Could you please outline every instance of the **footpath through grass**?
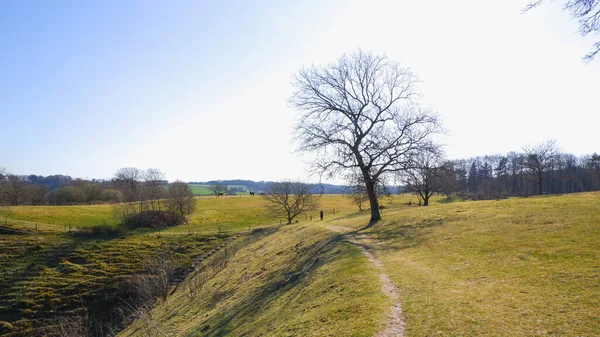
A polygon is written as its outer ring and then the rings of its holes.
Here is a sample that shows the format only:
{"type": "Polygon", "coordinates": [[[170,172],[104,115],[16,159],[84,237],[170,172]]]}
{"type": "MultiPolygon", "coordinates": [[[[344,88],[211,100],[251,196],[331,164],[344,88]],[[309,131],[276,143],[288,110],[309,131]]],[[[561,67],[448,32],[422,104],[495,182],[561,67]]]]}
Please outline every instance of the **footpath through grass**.
{"type": "Polygon", "coordinates": [[[377,257],[385,264],[387,271],[400,288],[408,336],[597,336],[600,331],[600,193],[582,193],[557,196],[518,198],[496,201],[463,202],[444,204],[435,203],[428,207],[409,206],[386,214],[384,220],[365,232],[362,238],[371,240],[377,257]]]}

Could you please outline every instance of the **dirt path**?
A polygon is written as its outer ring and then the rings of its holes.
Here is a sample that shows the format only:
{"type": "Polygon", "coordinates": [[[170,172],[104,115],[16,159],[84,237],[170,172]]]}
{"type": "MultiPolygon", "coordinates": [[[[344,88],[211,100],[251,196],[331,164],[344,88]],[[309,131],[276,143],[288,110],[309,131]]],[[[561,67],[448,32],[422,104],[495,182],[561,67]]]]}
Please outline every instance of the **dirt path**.
{"type": "MultiPolygon", "coordinates": [[[[369,246],[364,243],[361,243],[354,235],[348,234],[344,234],[344,237],[350,242],[357,246],[367,258],[374,267],[378,270],[382,292],[392,301],[392,305],[388,314],[388,318],[385,324],[385,328],[378,333],[375,337],[403,337],[405,324],[402,314],[402,311],[399,300],[399,290],[391,281],[389,277],[383,270],[383,265],[369,250],[369,246]]],[[[348,233],[350,229],[340,226],[326,226],[326,228],[341,233],[348,233]]]]}

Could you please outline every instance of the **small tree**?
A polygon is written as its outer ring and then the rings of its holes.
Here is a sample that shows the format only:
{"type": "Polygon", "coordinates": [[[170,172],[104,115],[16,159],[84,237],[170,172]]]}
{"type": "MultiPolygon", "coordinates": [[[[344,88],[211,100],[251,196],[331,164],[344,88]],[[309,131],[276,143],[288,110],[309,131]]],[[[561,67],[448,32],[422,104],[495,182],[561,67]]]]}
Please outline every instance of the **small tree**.
{"type": "Polygon", "coordinates": [[[440,191],[442,185],[441,182],[441,158],[439,154],[435,152],[427,151],[429,152],[422,152],[414,156],[411,168],[404,172],[405,182],[406,189],[415,193],[423,200],[423,205],[425,206],[429,205],[429,198],[435,193],[440,191]]]}
{"type": "Polygon", "coordinates": [[[5,198],[7,198],[8,204],[16,206],[20,204],[24,201],[27,184],[26,180],[21,176],[10,174],[12,175],[8,175],[7,180],[5,184],[5,198]]]}
{"type": "Polygon", "coordinates": [[[161,206],[160,199],[164,197],[165,191],[164,185],[165,181],[165,174],[158,169],[149,168],[142,173],[145,198],[149,201],[151,210],[156,211],[161,211],[161,206]]]}
{"type": "Polygon", "coordinates": [[[451,161],[447,161],[442,164],[440,171],[440,177],[441,191],[445,194],[447,199],[450,199],[452,194],[456,190],[458,183],[457,174],[454,167],[454,163],[451,161]]]}
{"type": "Polygon", "coordinates": [[[303,212],[315,209],[318,203],[318,197],[311,191],[314,189],[314,185],[303,182],[283,181],[271,183],[267,188],[263,198],[269,202],[269,206],[275,214],[282,214],[286,216],[289,224],[291,224],[294,218],[303,212]]]}
{"type": "Polygon", "coordinates": [[[217,197],[221,194],[223,194],[227,192],[227,186],[223,184],[219,181],[218,181],[216,182],[215,182],[209,186],[209,190],[213,192],[213,194],[217,197]]]}
{"type": "Polygon", "coordinates": [[[537,190],[539,195],[543,194],[543,181],[545,172],[550,169],[558,155],[558,146],[555,140],[544,142],[535,146],[527,147],[523,149],[526,155],[525,165],[533,172],[536,178],[538,187],[537,190]]]}
{"type": "Polygon", "coordinates": [[[180,216],[184,216],[193,213],[195,210],[196,205],[196,201],[193,194],[191,189],[187,183],[179,181],[176,181],[168,185],[168,198],[167,202],[169,211],[175,213],[180,216]]]}

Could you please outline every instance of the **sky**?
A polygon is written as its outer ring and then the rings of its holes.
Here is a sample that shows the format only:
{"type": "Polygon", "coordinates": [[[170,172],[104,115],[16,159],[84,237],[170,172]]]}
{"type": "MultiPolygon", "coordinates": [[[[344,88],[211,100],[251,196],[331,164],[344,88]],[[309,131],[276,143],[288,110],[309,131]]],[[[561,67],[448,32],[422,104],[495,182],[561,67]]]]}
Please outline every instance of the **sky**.
{"type": "Polygon", "coordinates": [[[521,15],[527,0],[483,1],[378,1],[4,1],[0,2],[0,166],[15,174],[62,174],[83,178],[110,178],[119,167],[160,168],[169,180],[200,181],[219,179],[247,179],[256,180],[309,179],[306,162],[311,156],[295,153],[291,135],[299,114],[286,103],[292,91],[291,78],[302,66],[323,65],[360,48],[401,62],[419,76],[422,103],[440,115],[447,133],[440,137],[448,158],[454,159],[513,151],[548,140],[557,140],[562,151],[582,155],[600,151],[597,135],[599,120],[600,58],[587,64],[581,60],[598,36],[582,37],[577,33],[577,23],[561,10],[560,2],[551,2],[521,15]]]}

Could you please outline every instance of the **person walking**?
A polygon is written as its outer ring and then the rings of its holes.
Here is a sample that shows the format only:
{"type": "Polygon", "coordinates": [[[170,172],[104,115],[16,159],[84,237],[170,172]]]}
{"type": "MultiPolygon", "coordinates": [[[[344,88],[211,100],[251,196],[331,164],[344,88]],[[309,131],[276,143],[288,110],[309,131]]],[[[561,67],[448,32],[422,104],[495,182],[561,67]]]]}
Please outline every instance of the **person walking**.
{"type": "Polygon", "coordinates": [[[323,220],[323,216],[324,216],[323,210],[320,210],[320,220],[322,221],[323,220]]]}

